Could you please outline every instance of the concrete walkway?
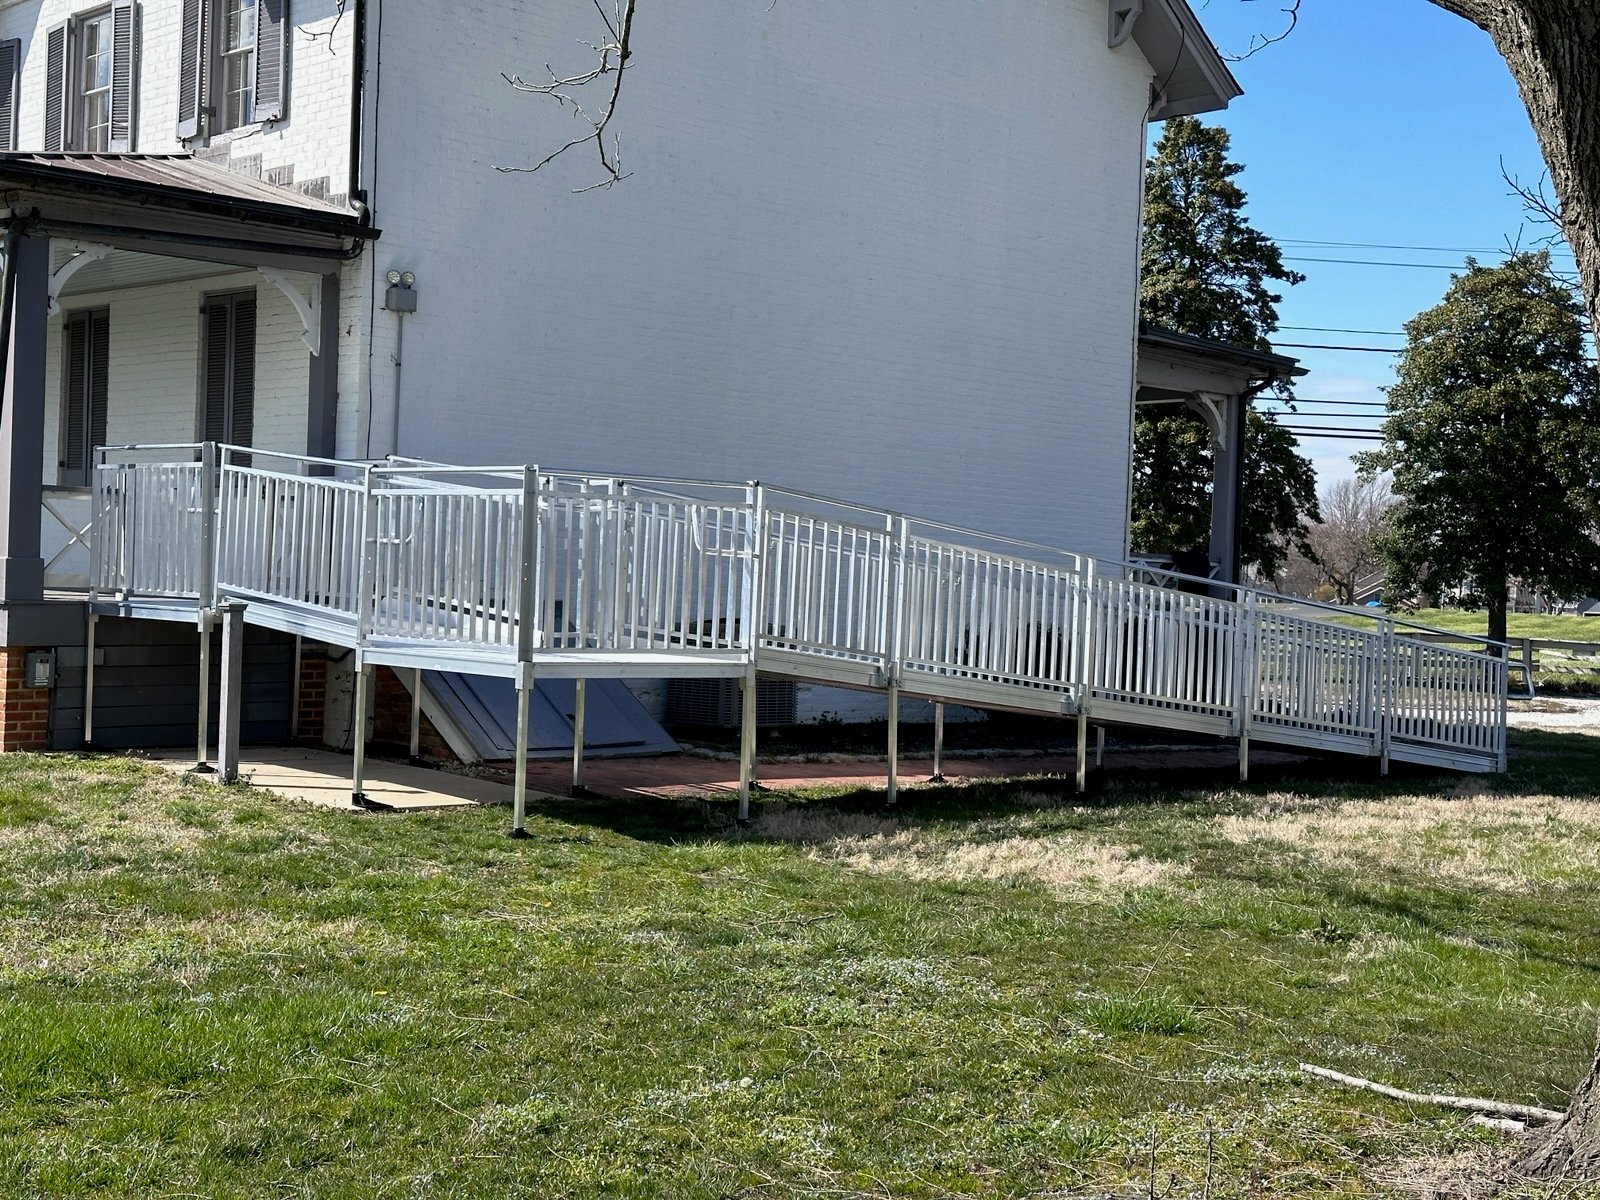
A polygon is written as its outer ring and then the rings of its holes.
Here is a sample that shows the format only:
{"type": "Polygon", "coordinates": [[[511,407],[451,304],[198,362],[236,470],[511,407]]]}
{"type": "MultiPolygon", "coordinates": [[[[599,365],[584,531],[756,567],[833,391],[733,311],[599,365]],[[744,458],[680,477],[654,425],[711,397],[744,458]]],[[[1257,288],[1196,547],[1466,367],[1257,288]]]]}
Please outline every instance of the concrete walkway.
{"type": "MultiPolygon", "coordinates": [[[[397,810],[409,811],[511,803],[511,789],[506,783],[368,757],[363,788],[370,799],[397,810]]],[[[241,755],[241,776],[253,786],[271,790],[283,796],[330,808],[350,808],[351,756],[310,748],[247,748],[241,755]]],[[[193,754],[173,753],[160,755],[159,764],[179,774],[194,766],[193,754]]]]}

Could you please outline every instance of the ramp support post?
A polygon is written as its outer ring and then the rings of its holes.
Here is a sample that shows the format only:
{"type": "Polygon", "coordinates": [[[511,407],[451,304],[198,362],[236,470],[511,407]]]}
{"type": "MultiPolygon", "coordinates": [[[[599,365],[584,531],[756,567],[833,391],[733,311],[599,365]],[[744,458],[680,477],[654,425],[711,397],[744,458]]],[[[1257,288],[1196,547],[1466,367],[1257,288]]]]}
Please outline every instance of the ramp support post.
{"type": "Polygon", "coordinates": [[[209,614],[202,614],[199,620],[199,688],[196,765],[194,771],[200,774],[212,774],[214,769],[208,763],[211,648],[211,618],[209,614]]]}
{"type": "Polygon", "coordinates": [[[530,696],[533,684],[531,663],[522,663],[519,668],[517,684],[517,736],[515,759],[515,779],[513,805],[513,821],[509,836],[515,839],[525,839],[529,837],[525,827],[527,794],[527,776],[530,696]]]}
{"type": "Polygon", "coordinates": [[[291,711],[290,734],[291,740],[298,740],[300,735],[301,713],[301,694],[303,671],[303,636],[295,635],[294,640],[291,711]]]}
{"type": "Polygon", "coordinates": [[[423,672],[421,668],[416,668],[413,672],[409,738],[409,758],[414,764],[420,760],[420,731],[422,708],[423,672]]]}
{"type": "Polygon", "coordinates": [[[92,612],[87,617],[85,645],[86,650],[83,740],[86,748],[92,744],[93,736],[96,641],[98,615],[92,612]]]}
{"type": "Polygon", "coordinates": [[[574,709],[572,719],[573,735],[571,792],[575,797],[584,793],[584,763],[586,704],[586,680],[578,677],[575,681],[574,709]]]}
{"type": "Polygon", "coordinates": [[[1077,721],[1076,766],[1075,786],[1077,794],[1083,794],[1087,787],[1087,759],[1088,715],[1086,711],[1080,711],[1077,721]]]}
{"type": "Polygon", "coordinates": [[[750,799],[755,786],[755,761],[757,733],[757,680],[752,671],[741,680],[740,769],[738,801],[738,820],[741,825],[748,823],[750,816],[750,799]]]}
{"type": "Polygon", "coordinates": [[[244,684],[244,623],[245,605],[226,600],[217,608],[222,624],[222,666],[218,734],[218,768],[220,782],[235,783],[239,777],[240,741],[244,684]]]}
{"type": "Polygon", "coordinates": [[[1103,767],[1106,741],[1106,730],[1104,725],[1096,726],[1096,755],[1095,766],[1099,768],[1103,767]]]}
{"type": "Polygon", "coordinates": [[[933,764],[930,782],[941,783],[945,781],[942,771],[945,713],[944,702],[936,702],[934,708],[934,731],[933,764]]]}
{"type": "Polygon", "coordinates": [[[358,654],[355,677],[354,706],[351,723],[353,732],[353,756],[351,801],[353,807],[365,809],[372,807],[364,790],[364,775],[366,743],[368,734],[367,721],[367,707],[371,672],[369,667],[361,661],[358,654]]]}
{"type": "Polygon", "coordinates": [[[899,727],[899,689],[897,683],[891,683],[888,688],[887,753],[887,789],[886,804],[891,807],[897,805],[899,780],[898,775],[899,727]]]}
{"type": "Polygon", "coordinates": [[[1244,783],[1249,782],[1250,762],[1249,758],[1250,750],[1250,738],[1248,732],[1241,734],[1239,741],[1239,782],[1244,783]]]}

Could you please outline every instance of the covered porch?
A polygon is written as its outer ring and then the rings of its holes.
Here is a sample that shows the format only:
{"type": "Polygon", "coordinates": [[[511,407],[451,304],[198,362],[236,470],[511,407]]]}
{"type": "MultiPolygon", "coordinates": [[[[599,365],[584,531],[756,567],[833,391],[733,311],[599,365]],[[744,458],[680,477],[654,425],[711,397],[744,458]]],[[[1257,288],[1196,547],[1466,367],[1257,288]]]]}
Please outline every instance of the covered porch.
{"type": "Polygon", "coordinates": [[[362,214],[181,155],[29,154],[0,154],[4,264],[0,285],[0,352],[5,358],[0,414],[0,641],[7,681],[0,708],[0,749],[40,748],[59,712],[41,722],[37,708],[51,708],[48,688],[29,689],[26,663],[43,655],[65,672],[85,638],[90,562],[87,547],[95,447],[130,443],[189,443],[210,438],[316,457],[334,452],[341,369],[350,387],[360,356],[340,354],[342,286],[367,241],[377,236],[362,214]]]}
{"type": "Polygon", "coordinates": [[[1180,334],[1141,323],[1137,364],[1136,411],[1157,412],[1179,409],[1198,415],[1210,437],[1213,467],[1209,541],[1205,547],[1163,546],[1160,553],[1141,555],[1141,559],[1184,575],[1202,576],[1230,583],[1240,582],[1246,424],[1252,398],[1278,382],[1306,375],[1296,359],[1209,339],[1180,334]]]}

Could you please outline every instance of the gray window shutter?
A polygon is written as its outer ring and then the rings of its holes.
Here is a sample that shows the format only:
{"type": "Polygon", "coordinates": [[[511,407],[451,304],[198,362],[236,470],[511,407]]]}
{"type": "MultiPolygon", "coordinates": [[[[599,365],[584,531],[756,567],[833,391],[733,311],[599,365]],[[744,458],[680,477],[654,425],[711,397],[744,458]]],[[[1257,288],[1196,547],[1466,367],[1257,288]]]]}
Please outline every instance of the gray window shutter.
{"type": "Polygon", "coordinates": [[[284,114],[289,0],[258,0],[254,94],[251,120],[257,122],[281,120],[284,114]]]}
{"type": "Polygon", "coordinates": [[[112,152],[131,152],[134,147],[137,77],[137,10],[134,0],[112,0],[112,69],[108,149],[112,152]]]}
{"type": "Polygon", "coordinates": [[[67,80],[68,69],[69,27],[66,22],[49,29],[46,38],[46,68],[44,146],[45,151],[60,151],[66,148],[67,110],[69,95],[67,80]]]}
{"type": "Polygon", "coordinates": [[[249,446],[253,440],[253,421],[256,345],[256,298],[254,292],[210,297],[203,308],[202,440],[249,446]]]}
{"type": "Polygon", "coordinates": [[[198,138],[204,106],[205,53],[208,7],[204,0],[183,0],[182,7],[178,70],[179,84],[177,135],[180,139],[198,138]]]}
{"type": "Polygon", "coordinates": [[[202,441],[229,442],[227,423],[229,368],[229,305],[226,297],[209,300],[205,305],[203,324],[203,337],[204,366],[202,374],[202,441]]]}
{"type": "Polygon", "coordinates": [[[19,39],[0,40],[0,151],[14,151],[17,147],[17,110],[18,80],[20,73],[21,44],[19,39]]]}
{"type": "Polygon", "coordinates": [[[86,486],[90,480],[94,449],[107,443],[107,430],[109,343],[109,314],[106,309],[71,314],[65,322],[66,352],[63,415],[64,427],[61,480],[66,486],[86,486]]]}
{"type": "Polygon", "coordinates": [[[256,355],[256,296],[253,292],[238,295],[234,299],[231,384],[230,441],[238,445],[251,445],[253,441],[253,422],[256,355]]]}

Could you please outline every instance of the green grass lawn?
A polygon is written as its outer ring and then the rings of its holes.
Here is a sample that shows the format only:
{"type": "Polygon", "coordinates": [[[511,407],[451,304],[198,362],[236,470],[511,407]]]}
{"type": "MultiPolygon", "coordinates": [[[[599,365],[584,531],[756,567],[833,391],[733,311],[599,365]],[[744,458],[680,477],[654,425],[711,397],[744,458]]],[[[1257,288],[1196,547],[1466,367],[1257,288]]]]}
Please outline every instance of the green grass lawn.
{"type": "Polygon", "coordinates": [[[507,840],[504,810],[375,817],[301,808],[244,788],[216,789],[116,759],[4,756],[0,769],[0,1197],[985,1196],[1269,1197],[1391,1194],[1445,1160],[1474,1164],[1502,1142],[1456,1115],[1331,1088],[1295,1073],[1302,1059],[1405,1086],[1559,1105],[1588,1062],[1600,993],[1600,744],[1578,735],[1522,735],[1509,778],[1373,777],[1371,764],[1333,764],[1239,788],[1219,779],[1106,778],[1086,804],[1051,780],[910,791],[897,818],[870,796],[773,797],[751,831],[734,829],[727,805],[554,802],[535,812],[529,841],[507,840]]]}
{"type": "MultiPolygon", "coordinates": [[[[1507,637],[1513,639],[1524,638],[1589,642],[1600,642],[1600,618],[1588,618],[1572,615],[1507,613],[1507,637]]],[[[1475,611],[1424,608],[1410,611],[1397,610],[1394,615],[1403,619],[1446,630],[1484,635],[1487,631],[1487,612],[1481,609],[1475,611]]]]}

